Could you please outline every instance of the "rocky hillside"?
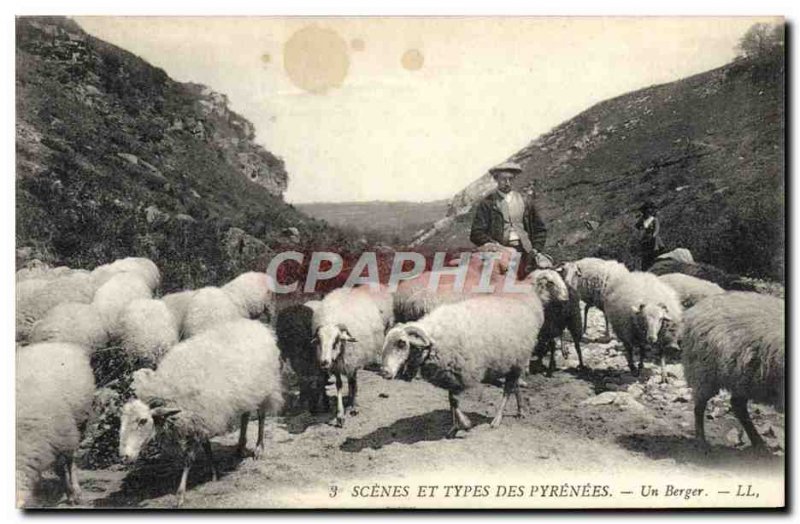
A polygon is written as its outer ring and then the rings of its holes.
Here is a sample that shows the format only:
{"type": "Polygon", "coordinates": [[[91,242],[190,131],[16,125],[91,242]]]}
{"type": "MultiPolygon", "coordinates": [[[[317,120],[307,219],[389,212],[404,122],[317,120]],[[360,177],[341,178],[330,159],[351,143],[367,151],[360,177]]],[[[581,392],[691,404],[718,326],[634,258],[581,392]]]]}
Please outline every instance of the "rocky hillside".
{"type": "MultiPolygon", "coordinates": [[[[518,190],[533,191],[549,229],[547,249],[560,260],[603,254],[632,263],[633,233],[637,206],[648,197],[658,204],[664,239],[669,247],[687,246],[698,260],[711,263],[733,273],[784,280],[784,65],[782,53],[756,59],[741,59],[723,67],[685,79],[636,91],[598,104],[534,140],[510,158],[522,164],[524,172],[516,181],[518,190]]],[[[451,199],[447,216],[415,240],[415,245],[453,248],[470,246],[468,237],[474,203],[495,186],[487,173],[451,199]]]]}
{"type": "Polygon", "coordinates": [[[160,69],[119,48],[87,35],[73,20],[52,17],[20,17],[16,23],[16,203],[18,263],[33,258],[74,267],[90,267],[123,256],[150,256],[164,270],[167,287],[196,286],[217,282],[235,271],[255,266],[272,250],[286,243],[298,244],[344,242],[325,223],[306,217],[281,200],[288,181],[283,161],[256,143],[254,125],[228,108],[227,97],[201,85],[175,82],[160,69]]]}

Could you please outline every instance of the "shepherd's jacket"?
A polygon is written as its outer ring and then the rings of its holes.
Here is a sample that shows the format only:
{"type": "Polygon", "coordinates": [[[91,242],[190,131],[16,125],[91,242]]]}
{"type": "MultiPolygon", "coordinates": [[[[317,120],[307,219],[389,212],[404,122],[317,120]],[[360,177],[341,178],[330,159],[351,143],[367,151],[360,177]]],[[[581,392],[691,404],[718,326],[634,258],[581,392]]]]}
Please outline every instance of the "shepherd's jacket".
{"type": "MultiPolygon", "coordinates": [[[[504,221],[503,214],[500,208],[500,203],[503,197],[498,191],[493,191],[480,202],[475,212],[470,237],[470,241],[479,246],[489,242],[495,242],[503,244],[504,228],[504,221]]],[[[534,249],[542,251],[546,242],[547,232],[544,222],[536,211],[532,197],[528,195],[522,195],[525,203],[523,222],[524,229],[528,236],[534,249]]]]}

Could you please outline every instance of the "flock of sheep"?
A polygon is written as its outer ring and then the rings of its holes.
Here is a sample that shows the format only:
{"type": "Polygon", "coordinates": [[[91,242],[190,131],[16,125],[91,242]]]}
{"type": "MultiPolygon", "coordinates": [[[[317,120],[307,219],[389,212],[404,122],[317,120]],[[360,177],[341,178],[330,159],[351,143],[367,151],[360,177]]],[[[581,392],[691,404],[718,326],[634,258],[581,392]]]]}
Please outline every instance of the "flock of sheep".
{"type": "Polygon", "coordinates": [[[246,453],[246,429],[252,412],[257,413],[259,429],[254,455],[263,453],[265,416],[279,414],[285,400],[284,367],[290,367],[298,378],[301,401],[312,411],[328,411],[330,402],[324,388],[332,375],[335,383],[335,425],[344,426],[348,412],[355,412],[359,370],[379,364],[382,377],[410,380],[418,376],[447,391],[452,415],[451,437],[472,427],[469,419],[458,407],[461,392],[486,379],[503,383],[503,397],[491,426],[500,426],[506,404],[512,393],[521,414],[519,383],[525,370],[532,370],[549,354],[548,375],[555,368],[556,342],[567,331],[571,334],[583,369],[580,340],[586,321],[581,319],[580,301],[603,310],[614,333],[624,346],[631,373],[640,374],[646,351],[658,351],[664,380],[664,351],[681,350],[687,383],[694,389],[696,436],[704,444],[704,414],[707,401],[721,389],[730,390],[732,408],[755,447],[764,446],[747,413],[747,399],[784,407],[784,300],[756,293],[729,291],[703,280],[682,274],[657,275],[629,271],[619,262],[588,258],[537,271],[517,282],[509,265],[509,252],[496,246],[486,246],[470,257],[463,288],[451,272],[427,272],[400,283],[395,291],[380,284],[333,290],[322,299],[277,309],[271,280],[265,273],[247,272],[222,286],[183,291],[154,298],[161,282],[158,267],[146,258],[127,258],[87,271],[36,265],[17,271],[17,382],[17,486],[19,506],[32,502],[40,475],[53,467],[62,479],[68,500],[77,503],[81,496],[74,458],[91,411],[96,382],[92,364],[99,351],[120,351],[133,365],[130,397],[120,412],[119,449],[123,462],[135,462],[148,442],[155,441],[184,459],[177,495],[179,506],[183,501],[189,469],[198,453],[211,454],[210,439],[240,427],[239,452],[246,453]],[[514,280],[516,292],[476,292],[472,290],[514,280]],[[500,251],[500,259],[489,274],[482,271],[486,251],[500,251]]]}

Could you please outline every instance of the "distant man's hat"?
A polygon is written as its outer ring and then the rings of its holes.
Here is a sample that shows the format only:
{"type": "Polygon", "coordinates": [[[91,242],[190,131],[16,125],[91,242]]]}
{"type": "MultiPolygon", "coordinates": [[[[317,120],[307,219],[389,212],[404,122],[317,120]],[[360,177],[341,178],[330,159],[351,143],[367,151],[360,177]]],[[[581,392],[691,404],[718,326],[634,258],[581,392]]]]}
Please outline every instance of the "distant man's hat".
{"type": "Polygon", "coordinates": [[[650,200],[645,200],[642,204],[640,208],[640,211],[644,212],[645,211],[655,211],[657,208],[655,204],[650,200]]]}
{"type": "Polygon", "coordinates": [[[496,176],[497,173],[504,172],[508,172],[517,175],[522,172],[522,168],[518,163],[514,162],[505,162],[493,167],[489,171],[492,176],[496,176]]]}

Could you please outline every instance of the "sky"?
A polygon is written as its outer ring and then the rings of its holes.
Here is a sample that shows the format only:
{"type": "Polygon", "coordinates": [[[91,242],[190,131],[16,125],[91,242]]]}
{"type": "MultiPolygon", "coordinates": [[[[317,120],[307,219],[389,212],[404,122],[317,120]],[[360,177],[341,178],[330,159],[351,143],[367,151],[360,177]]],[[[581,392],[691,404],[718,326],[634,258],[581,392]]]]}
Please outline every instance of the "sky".
{"type": "Polygon", "coordinates": [[[753,23],[775,19],[739,17],[581,18],[548,17],[348,18],[178,17],[75,17],[88,33],[117,45],[164,69],[174,80],[203,83],[229,97],[230,107],[256,125],[256,141],[285,160],[290,182],[284,198],[292,203],[385,200],[430,201],[449,197],[539,136],[598,102],[643,87],[668,82],[723,65],[734,58],[736,42],[753,23]]]}

